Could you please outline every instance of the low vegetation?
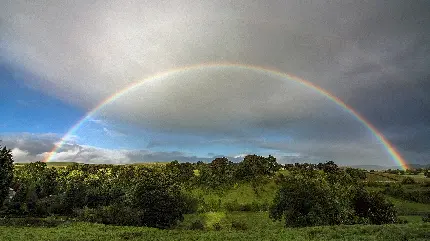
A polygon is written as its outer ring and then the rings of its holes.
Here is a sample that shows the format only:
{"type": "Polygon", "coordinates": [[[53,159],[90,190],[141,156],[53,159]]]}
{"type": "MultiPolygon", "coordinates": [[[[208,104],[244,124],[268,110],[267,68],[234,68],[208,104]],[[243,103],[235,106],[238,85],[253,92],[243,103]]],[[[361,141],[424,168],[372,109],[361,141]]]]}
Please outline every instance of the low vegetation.
{"type": "Polygon", "coordinates": [[[154,165],[94,165],[71,163],[65,166],[57,165],[52,166],[39,162],[14,166],[11,151],[3,147],[0,157],[0,200],[3,204],[0,210],[0,240],[93,240],[98,239],[159,240],[198,239],[284,239],[331,239],[354,240],[374,239],[407,240],[424,240],[429,238],[428,216],[430,212],[430,204],[428,200],[430,188],[426,182],[415,178],[410,179],[409,174],[389,172],[371,172],[350,168],[340,168],[333,162],[315,164],[301,163],[280,165],[273,156],[248,155],[239,163],[230,162],[227,158],[216,158],[210,163],[181,163],[177,161],[154,165]],[[341,230],[342,234],[331,230],[341,230]],[[20,228],[18,235],[14,230],[20,228]]]}

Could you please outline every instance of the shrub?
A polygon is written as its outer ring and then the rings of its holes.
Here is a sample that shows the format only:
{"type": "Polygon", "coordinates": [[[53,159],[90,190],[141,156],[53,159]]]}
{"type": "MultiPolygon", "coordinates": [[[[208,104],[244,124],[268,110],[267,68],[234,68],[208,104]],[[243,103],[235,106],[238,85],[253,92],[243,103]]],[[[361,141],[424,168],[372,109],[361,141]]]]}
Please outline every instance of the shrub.
{"type": "Polygon", "coordinates": [[[218,222],[214,223],[213,226],[214,230],[219,231],[223,228],[222,227],[220,223],[218,222]]]}
{"type": "Polygon", "coordinates": [[[253,202],[249,203],[239,203],[236,198],[235,200],[227,202],[224,203],[223,208],[227,211],[231,212],[236,211],[248,211],[252,212],[267,211],[269,210],[269,206],[270,206],[267,202],[263,202],[261,203],[254,200],[253,202]]]}
{"type": "Polygon", "coordinates": [[[140,174],[142,175],[139,178],[131,191],[131,204],[133,208],[143,211],[144,215],[142,221],[144,226],[160,228],[167,228],[175,225],[177,221],[183,221],[183,215],[187,210],[187,199],[186,195],[182,193],[179,185],[167,175],[157,170],[151,170],[140,174]]]}
{"type": "Polygon", "coordinates": [[[204,224],[202,220],[196,220],[192,222],[189,229],[192,230],[204,230],[204,224]]]}
{"type": "Polygon", "coordinates": [[[294,175],[286,177],[275,197],[273,203],[270,208],[270,217],[275,220],[285,219],[285,226],[301,227],[306,226],[332,225],[343,224],[366,223],[376,224],[393,223],[397,221],[396,213],[393,205],[386,200],[382,194],[378,193],[371,193],[367,191],[356,182],[352,182],[347,185],[343,182],[343,176],[335,178],[334,173],[323,173],[316,171],[302,171],[294,175]]]}
{"type": "Polygon", "coordinates": [[[78,209],[74,211],[78,219],[82,221],[99,223],[116,225],[133,226],[142,226],[144,218],[144,212],[141,210],[121,205],[113,205],[109,206],[106,206],[94,208],[90,208],[78,209]]]}
{"type": "Polygon", "coordinates": [[[352,177],[357,179],[364,180],[367,178],[366,172],[363,170],[352,168],[346,168],[345,172],[349,174],[352,177]]]}
{"type": "Polygon", "coordinates": [[[356,189],[356,191],[354,196],[352,200],[354,206],[355,214],[360,218],[361,222],[373,224],[378,224],[397,223],[397,218],[396,211],[393,204],[387,201],[381,193],[369,192],[362,188],[356,189]]]}
{"type": "Polygon", "coordinates": [[[405,179],[404,177],[401,183],[404,184],[416,184],[416,180],[415,182],[414,178],[409,177],[405,177],[405,179]]]}
{"type": "Polygon", "coordinates": [[[425,216],[422,218],[423,222],[430,222],[430,214],[427,214],[427,216],[425,216]]]}
{"type": "Polygon", "coordinates": [[[220,211],[221,209],[221,199],[210,199],[202,203],[202,212],[213,212],[220,211]]]}
{"type": "Polygon", "coordinates": [[[388,195],[390,195],[396,197],[401,197],[403,196],[405,191],[404,190],[403,186],[397,183],[393,183],[395,184],[390,184],[385,188],[383,192],[388,195]]]}
{"type": "Polygon", "coordinates": [[[183,212],[185,214],[190,214],[195,213],[198,211],[199,205],[200,200],[199,199],[194,197],[190,195],[185,195],[185,194],[182,196],[183,200],[184,207],[183,212]]]}
{"type": "Polygon", "coordinates": [[[270,217],[275,220],[281,220],[283,217],[286,226],[300,227],[307,226],[330,225],[348,223],[349,219],[348,197],[347,189],[342,187],[341,185],[329,183],[325,174],[315,171],[303,171],[295,175],[287,176],[281,186],[276,195],[270,210],[270,217]]]}
{"type": "Polygon", "coordinates": [[[246,223],[240,221],[234,220],[233,220],[231,224],[231,227],[236,230],[247,230],[247,226],[246,223]]]}
{"type": "Polygon", "coordinates": [[[237,200],[236,198],[234,201],[226,202],[224,204],[224,209],[229,212],[236,211],[238,211],[240,209],[240,205],[237,200]]]}

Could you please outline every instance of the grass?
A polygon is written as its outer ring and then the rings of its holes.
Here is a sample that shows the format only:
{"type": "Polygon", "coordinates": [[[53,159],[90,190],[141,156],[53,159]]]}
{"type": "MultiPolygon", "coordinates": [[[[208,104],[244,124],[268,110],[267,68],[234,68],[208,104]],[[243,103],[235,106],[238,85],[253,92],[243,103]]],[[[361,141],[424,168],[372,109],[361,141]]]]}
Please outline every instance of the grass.
{"type": "Polygon", "coordinates": [[[398,216],[399,219],[407,221],[409,223],[423,223],[423,216],[417,215],[412,215],[408,216],[398,216]]]}
{"type": "Polygon", "coordinates": [[[387,197],[395,206],[396,210],[397,210],[399,215],[422,215],[429,214],[430,212],[430,204],[417,203],[415,202],[400,199],[391,197],[387,197]]]}
{"type": "Polygon", "coordinates": [[[241,210],[244,211],[260,211],[258,210],[253,210],[257,208],[261,210],[268,206],[272,201],[275,195],[277,189],[276,185],[273,180],[269,180],[267,184],[261,185],[255,189],[248,183],[236,185],[230,189],[224,190],[208,190],[200,188],[196,188],[191,191],[192,195],[203,200],[204,204],[200,209],[201,212],[216,211],[227,211],[227,206],[231,204],[242,207],[250,210],[241,210]]]}
{"type": "Polygon", "coordinates": [[[394,174],[385,173],[379,172],[376,172],[372,173],[367,173],[367,176],[366,181],[371,182],[391,182],[400,181],[402,180],[402,176],[394,174]]]}
{"type": "MultiPolygon", "coordinates": [[[[198,213],[185,215],[185,220],[170,230],[160,230],[152,228],[140,227],[113,226],[72,221],[52,218],[42,219],[0,219],[0,241],[39,240],[47,241],[54,240],[80,240],[84,241],[103,240],[235,240],[369,240],[430,240],[430,223],[423,223],[422,217],[430,212],[430,204],[417,203],[396,198],[388,197],[398,211],[400,220],[406,220],[408,224],[384,225],[374,225],[329,226],[301,228],[285,228],[281,221],[273,222],[267,212],[228,212],[225,207],[232,202],[240,205],[256,207],[252,204],[271,204],[277,188],[273,180],[269,181],[255,189],[249,184],[239,184],[228,190],[207,190],[200,188],[196,188],[191,191],[194,196],[202,199],[205,204],[199,210],[203,213],[198,213]],[[196,223],[201,224],[196,231],[196,223]]],[[[368,175],[368,181],[385,182],[401,181],[405,176],[381,173],[368,175]]],[[[418,184],[413,185],[404,185],[405,189],[410,191],[415,190],[425,191],[429,188],[418,184]]],[[[386,187],[378,186],[374,187],[370,186],[369,190],[382,190],[386,187]]]]}
{"type": "Polygon", "coordinates": [[[248,228],[245,229],[249,231],[268,230],[278,230],[283,229],[283,225],[279,222],[273,222],[269,217],[268,212],[207,212],[209,213],[196,214],[192,214],[186,215],[184,221],[175,228],[181,230],[186,230],[190,229],[191,224],[197,220],[198,220],[204,224],[205,229],[209,230],[213,229],[213,224],[218,223],[220,224],[222,230],[226,230],[235,231],[231,224],[235,222],[241,223],[248,228]]]}
{"type": "Polygon", "coordinates": [[[124,227],[85,223],[71,223],[58,226],[54,228],[38,227],[8,227],[0,226],[0,240],[7,241],[33,240],[38,241],[65,240],[63,241],[79,240],[83,241],[106,240],[247,240],[245,241],[254,240],[428,240],[430,237],[430,223],[418,223],[391,225],[360,225],[346,226],[298,228],[284,228],[280,226],[269,226],[269,228],[264,228],[260,225],[245,231],[237,231],[228,229],[199,231],[201,230],[160,230],[152,228],[140,227],[124,227]]]}
{"type": "Polygon", "coordinates": [[[411,175],[407,174],[400,176],[403,177],[410,177],[416,179],[417,182],[430,182],[430,178],[428,178],[423,174],[425,173],[421,173],[416,175],[411,175]]]}

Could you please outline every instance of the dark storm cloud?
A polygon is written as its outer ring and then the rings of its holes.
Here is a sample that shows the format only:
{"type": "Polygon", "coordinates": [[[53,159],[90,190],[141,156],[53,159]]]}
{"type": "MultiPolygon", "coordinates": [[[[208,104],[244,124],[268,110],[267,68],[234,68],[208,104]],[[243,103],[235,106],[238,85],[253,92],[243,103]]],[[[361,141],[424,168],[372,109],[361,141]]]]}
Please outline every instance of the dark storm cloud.
{"type": "MultiPolygon", "coordinates": [[[[372,123],[413,162],[425,160],[425,156],[430,156],[430,138],[425,134],[430,126],[430,68],[430,1],[331,1],[302,1],[239,1],[229,2],[199,1],[145,2],[131,1],[117,2],[55,1],[38,5],[20,1],[8,1],[0,11],[0,52],[6,61],[39,76],[40,80],[29,80],[27,84],[37,87],[64,100],[88,109],[133,81],[174,67],[205,62],[227,61],[266,66],[292,73],[325,88],[346,102],[372,123]]],[[[212,75],[202,79],[165,87],[155,87],[159,96],[152,96],[143,90],[118,100],[106,115],[119,117],[143,127],[198,134],[217,133],[235,140],[250,138],[248,132],[277,131],[293,136],[297,142],[296,151],[302,150],[302,155],[328,157],[358,155],[352,146],[363,149],[362,153],[371,153],[366,144],[368,130],[318,96],[299,89],[281,89],[282,85],[263,86],[254,73],[240,73],[238,80],[236,72],[227,77],[212,75]],[[230,86],[226,84],[241,80],[247,83],[230,86]],[[197,83],[206,80],[206,87],[197,83]]],[[[376,162],[384,163],[379,156],[376,162]]]]}

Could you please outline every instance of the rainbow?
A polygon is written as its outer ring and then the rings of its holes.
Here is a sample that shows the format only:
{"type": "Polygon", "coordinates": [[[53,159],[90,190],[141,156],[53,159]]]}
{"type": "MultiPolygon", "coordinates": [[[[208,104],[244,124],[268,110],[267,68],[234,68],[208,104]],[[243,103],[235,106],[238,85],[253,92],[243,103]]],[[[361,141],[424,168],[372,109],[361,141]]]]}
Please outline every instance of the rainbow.
{"type": "Polygon", "coordinates": [[[73,126],[68,131],[55,146],[50,152],[45,159],[44,162],[48,162],[52,160],[58,151],[66,141],[70,135],[74,133],[84,123],[94,116],[98,111],[108,104],[123,96],[129,92],[138,88],[146,82],[162,80],[175,75],[192,71],[204,69],[213,69],[217,70],[230,69],[236,69],[256,72],[297,82],[304,86],[316,91],[335,103],[353,116],[366,127],[370,130],[375,137],[381,142],[392,159],[404,169],[408,168],[407,162],[405,160],[392,144],[385,138],[381,132],[377,130],[374,126],[356,111],[345,103],[340,99],[322,88],[308,81],[287,73],[282,72],[275,69],[260,66],[231,63],[207,63],[203,64],[191,65],[173,69],[158,73],[136,82],[126,87],[110,96],[97,105],[91,110],[73,126]]]}

